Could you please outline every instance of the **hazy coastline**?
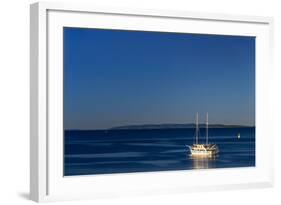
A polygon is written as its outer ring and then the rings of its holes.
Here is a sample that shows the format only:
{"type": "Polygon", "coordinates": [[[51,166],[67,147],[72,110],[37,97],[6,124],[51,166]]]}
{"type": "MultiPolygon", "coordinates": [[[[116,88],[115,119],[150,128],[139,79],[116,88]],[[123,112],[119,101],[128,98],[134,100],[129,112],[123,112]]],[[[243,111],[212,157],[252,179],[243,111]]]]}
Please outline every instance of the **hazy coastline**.
{"type": "MultiPolygon", "coordinates": [[[[152,124],[130,125],[116,126],[106,129],[64,129],[68,131],[73,131],[77,130],[78,131],[97,130],[136,130],[163,129],[182,129],[195,128],[197,124],[193,123],[182,124],[172,123],[165,123],[163,124],[152,124]]],[[[211,128],[249,128],[256,127],[253,125],[238,125],[218,124],[209,124],[208,127],[211,128]]],[[[199,123],[199,128],[205,128],[206,126],[206,124],[202,124],[204,123],[200,124],[199,123]]]]}

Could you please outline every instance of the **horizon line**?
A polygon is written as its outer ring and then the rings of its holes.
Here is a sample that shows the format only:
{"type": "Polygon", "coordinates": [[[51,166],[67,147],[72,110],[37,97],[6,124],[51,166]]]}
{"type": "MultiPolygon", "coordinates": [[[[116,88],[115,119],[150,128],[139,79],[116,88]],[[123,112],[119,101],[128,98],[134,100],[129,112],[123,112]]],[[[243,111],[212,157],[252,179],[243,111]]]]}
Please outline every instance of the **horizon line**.
{"type": "MultiPolygon", "coordinates": [[[[123,127],[144,126],[153,126],[170,125],[196,125],[196,123],[158,123],[156,124],[134,124],[120,125],[114,126],[107,128],[77,128],[65,129],[64,127],[64,130],[108,130],[119,129],[123,127]]],[[[217,125],[218,126],[227,126],[244,127],[255,127],[255,124],[251,125],[241,124],[230,124],[216,123],[212,123],[214,124],[209,124],[209,126],[217,125]]],[[[207,125],[204,123],[199,123],[199,127],[201,125],[207,125]]],[[[169,129],[181,129],[179,128],[166,128],[169,129]]],[[[152,128],[155,129],[162,129],[160,128],[152,128]]],[[[145,129],[147,128],[142,128],[145,129]]],[[[183,129],[185,128],[180,128],[183,129]]],[[[140,127],[139,129],[141,129],[140,127]]]]}

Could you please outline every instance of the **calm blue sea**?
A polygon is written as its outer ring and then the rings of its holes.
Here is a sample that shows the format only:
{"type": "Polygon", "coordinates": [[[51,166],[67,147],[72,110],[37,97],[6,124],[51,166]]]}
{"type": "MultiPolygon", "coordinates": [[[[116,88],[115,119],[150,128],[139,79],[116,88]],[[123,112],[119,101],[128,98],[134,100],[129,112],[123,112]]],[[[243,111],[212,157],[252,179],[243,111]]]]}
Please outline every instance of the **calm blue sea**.
{"type": "MultiPolygon", "coordinates": [[[[65,131],[64,142],[64,176],[77,175],[104,174],[155,171],[182,170],[197,169],[243,167],[255,166],[255,128],[209,128],[209,141],[218,145],[220,153],[215,159],[191,159],[189,150],[184,146],[194,144],[194,129],[170,129],[124,130],[102,130],[80,131],[65,131]],[[239,132],[241,136],[240,139],[236,138],[239,132]]],[[[205,136],[201,136],[199,140],[203,143],[205,140],[205,136]]],[[[203,128],[200,133],[206,133],[203,128]]]]}

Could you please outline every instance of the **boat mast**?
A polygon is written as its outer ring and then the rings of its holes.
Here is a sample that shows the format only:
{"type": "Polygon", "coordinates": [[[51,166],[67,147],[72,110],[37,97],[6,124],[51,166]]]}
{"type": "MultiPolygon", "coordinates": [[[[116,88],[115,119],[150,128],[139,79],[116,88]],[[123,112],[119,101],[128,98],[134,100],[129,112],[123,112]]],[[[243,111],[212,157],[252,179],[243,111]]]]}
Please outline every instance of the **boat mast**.
{"type": "Polygon", "coordinates": [[[206,118],[206,144],[208,144],[208,113],[207,111],[206,118]]]}
{"type": "Polygon", "coordinates": [[[198,111],[196,114],[196,144],[198,144],[198,111]]]}

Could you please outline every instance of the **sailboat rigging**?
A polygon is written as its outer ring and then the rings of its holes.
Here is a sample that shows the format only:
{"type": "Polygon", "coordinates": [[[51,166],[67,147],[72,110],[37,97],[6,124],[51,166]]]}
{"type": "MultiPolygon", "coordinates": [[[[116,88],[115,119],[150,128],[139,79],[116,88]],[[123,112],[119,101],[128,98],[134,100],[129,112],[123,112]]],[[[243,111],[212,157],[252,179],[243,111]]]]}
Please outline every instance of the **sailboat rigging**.
{"type": "Polygon", "coordinates": [[[206,115],[206,142],[202,144],[199,143],[199,130],[200,132],[199,125],[199,119],[198,121],[199,115],[200,114],[196,113],[196,127],[195,140],[195,144],[194,144],[191,146],[187,145],[187,146],[190,150],[191,156],[196,157],[212,157],[217,155],[219,151],[219,150],[216,144],[209,143],[209,135],[208,131],[209,127],[208,116],[208,112],[206,115]]]}

